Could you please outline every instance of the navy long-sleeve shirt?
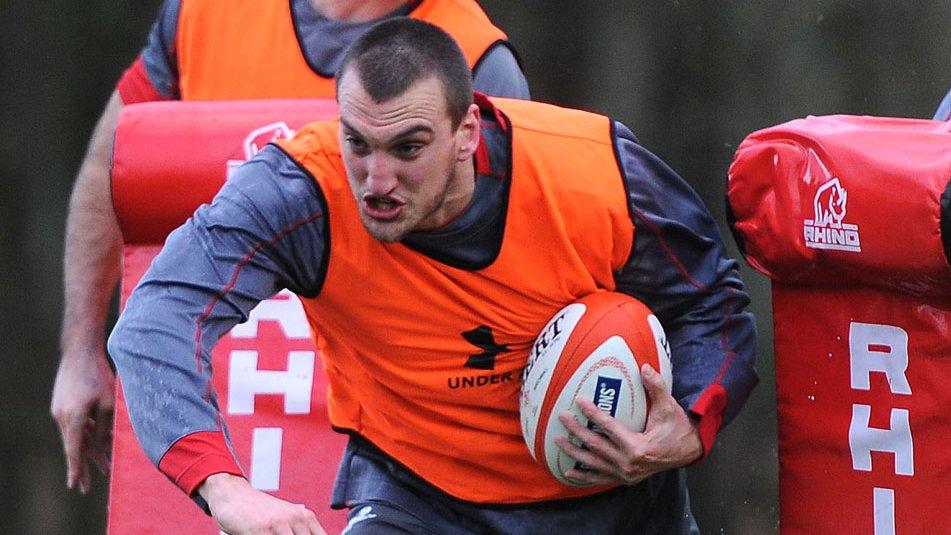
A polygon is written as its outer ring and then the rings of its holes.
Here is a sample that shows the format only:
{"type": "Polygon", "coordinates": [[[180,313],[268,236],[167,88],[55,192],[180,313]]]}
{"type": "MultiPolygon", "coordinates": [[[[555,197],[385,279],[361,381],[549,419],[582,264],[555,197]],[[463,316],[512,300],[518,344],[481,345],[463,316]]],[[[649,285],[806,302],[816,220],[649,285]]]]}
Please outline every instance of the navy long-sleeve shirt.
{"type": "MultiPolygon", "coordinates": [[[[306,297],[319,294],[329,249],[327,223],[317,183],[280,149],[269,145],[230,178],[211,204],[200,207],[191,219],[169,236],[165,246],[131,296],[109,341],[109,349],[122,379],[131,421],[149,458],[158,465],[180,439],[196,433],[219,430],[220,418],[214,396],[209,397],[208,363],[212,346],[260,301],[285,288],[306,297]]],[[[664,325],[671,347],[674,398],[698,419],[705,452],[709,450],[717,430],[737,414],[758,379],[754,368],[755,334],[752,315],[743,311],[749,300],[739,276],[736,262],[727,257],[715,222],[691,188],[661,160],[641,146],[627,127],[615,122],[614,141],[636,230],[631,257],[616,274],[617,290],[632,295],[648,305],[664,325]]],[[[482,137],[492,169],[477,174],[474,198],[464,212],[438,231],[410,233],[403,243],[418,252],[447,263],[475,266],[497,249],[504,225],[510,152],[509,141],[491,117],[483,119],[482,137]]]]}

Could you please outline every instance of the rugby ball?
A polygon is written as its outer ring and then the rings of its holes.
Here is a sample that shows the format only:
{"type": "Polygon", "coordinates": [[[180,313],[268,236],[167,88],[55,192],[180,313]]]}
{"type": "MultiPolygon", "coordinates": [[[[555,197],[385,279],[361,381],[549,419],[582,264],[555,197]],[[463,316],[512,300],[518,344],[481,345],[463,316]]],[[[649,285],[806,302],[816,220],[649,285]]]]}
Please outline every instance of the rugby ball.
{"type": "Polygon", "coordinates": [[[647,363],[660,372],[669,393],[671,384],[671,370],[668,341],[660,322],[643,303],[625,294],[604,291],[591,294],[568,305],[555,314],[538,336],[532,349],[524,372],[520,398],[520,413],[523,436],[534,459],[544,465],[557,480],[566,485],[581,486],[578,482],[567,479],[563,473],[577,463],[560,450],[553,439],[568,436],[568,431],[558,419],[560,413],[566,411],[575,415],[582,424],[594,429],[594,424],[583,415],[575,404],[575,398],[584,397],[631,429],[640,432],[645,429],[648,401],[640,376],[640,365],[647,363]]]}

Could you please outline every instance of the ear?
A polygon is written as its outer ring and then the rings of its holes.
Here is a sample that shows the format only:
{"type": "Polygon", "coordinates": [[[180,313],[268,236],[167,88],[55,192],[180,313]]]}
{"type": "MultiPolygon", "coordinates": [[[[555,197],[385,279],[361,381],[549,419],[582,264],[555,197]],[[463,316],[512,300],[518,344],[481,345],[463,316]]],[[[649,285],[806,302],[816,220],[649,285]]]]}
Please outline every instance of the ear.
{"type": "Polygon", "coordinates": [[[463,162],[471,160],[477,149],[480,139],[480,112],[477,104],[471,104],[465,115],[461,121],[456,133],[457,147],[457,161],[463,162]]]}

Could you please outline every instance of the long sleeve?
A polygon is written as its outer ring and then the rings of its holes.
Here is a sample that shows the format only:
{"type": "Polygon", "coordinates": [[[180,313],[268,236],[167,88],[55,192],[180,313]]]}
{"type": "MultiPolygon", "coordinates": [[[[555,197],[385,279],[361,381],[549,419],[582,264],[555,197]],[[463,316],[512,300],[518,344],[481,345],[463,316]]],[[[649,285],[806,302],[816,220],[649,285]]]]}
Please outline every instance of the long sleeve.
{"type": "Polygon", "coordinates": [[[940,104],[934,116],[934,120],[943,121],[947,121],[951,120],[951,91],[949,91],[940,104]]]}
{"type": "Polygon", "coordinates": [[[132,425],[149,459],[190,495],[207,476],[218,472],[241,473],[232,454],[211,384],[210,352],[222,335],[247,318],[252,307],[285,287],[301,295],[316,295],[322,280],[321,260],[326,248],[325,206],[315,182],[275,146],[269,146],[236,172],[210,204],[201,206],[185,224],[170,235],[164,247],[130,297],[107,345],[121,379],[132,425]]]}
{"type": "Polygon", "coordinates": [[[176,44],[180,6],[180,0],[165,0],[151,29],[146,44],[135,61],[123,74],[116,87],[124,104],[165,100],[175,100],[180,98],[178,63],[176,44]]]}
{"type": "Polygon", "coordinates": [[[530,99],[530,93],[528,83],[513,51],[507,44],[499,43],[488,50],[473,70],[473,89],[487,95],[502,97],[524,99],[530,99]]]}
{"type": "Polygon", "coordinates": [[[674,398],[698,420],[705,455],[711,450],[717,431],[738,413],[758,380],[754,366],[756,346],[755,325],[752,315],[743,311],[750,301],[739,275],[737,262],[729,258],[714,220],[694,191],[667,165],[640,145],[626,126],[615,124],[616,150],[625,177],[630,211],[636,230],[633,250],[629,260],[616,276],[619,291],[632,295],[648,305],[664,326],[671,346],[674,398]]]}

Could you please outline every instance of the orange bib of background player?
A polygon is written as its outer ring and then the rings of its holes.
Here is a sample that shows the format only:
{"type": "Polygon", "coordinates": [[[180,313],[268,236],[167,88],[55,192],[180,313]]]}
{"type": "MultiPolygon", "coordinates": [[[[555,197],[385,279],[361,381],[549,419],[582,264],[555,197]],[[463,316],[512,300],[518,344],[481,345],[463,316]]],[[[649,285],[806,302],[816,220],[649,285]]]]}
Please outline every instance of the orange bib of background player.
{"type": "MultiPolygon", "coordinates": [[[[318,74],[308,63],[302,51],[288,0],[259,0],[230,2],[223,8],[218,1],[200,0],[182,0],[176,46],[179,64],[180,89],[183,100],[228,100],[274,98],[335,98],[333,73],[318,74]]],[[[506,35],[495,27],[477,4],[470,0],[424,0],[409,15],[438,25],[457,40],[472,68],[494,43],[506,40],[506,35]]]]}

